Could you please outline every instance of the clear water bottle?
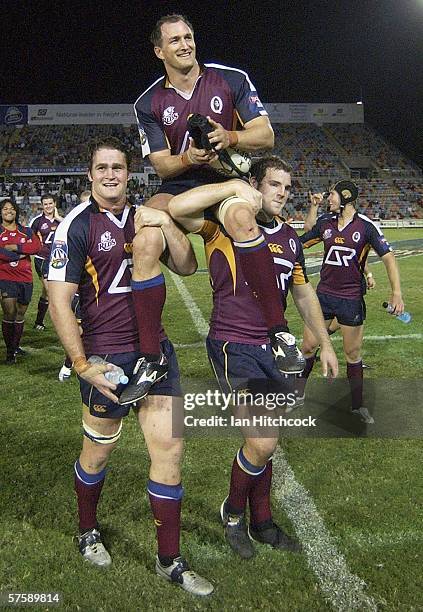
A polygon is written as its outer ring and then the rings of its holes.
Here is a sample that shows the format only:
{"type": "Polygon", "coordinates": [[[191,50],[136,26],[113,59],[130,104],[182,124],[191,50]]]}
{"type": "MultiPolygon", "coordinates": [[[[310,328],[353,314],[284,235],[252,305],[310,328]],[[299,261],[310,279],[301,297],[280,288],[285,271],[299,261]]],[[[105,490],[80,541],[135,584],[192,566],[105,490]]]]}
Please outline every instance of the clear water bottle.
{"type": "MultiPolygon", "coordinates": [[[[411,314],[407,312],[403,312],[402,314],[398,315],[396,315],[396,318],[404,323],[410,323],[411,319],[412,319],[411,314]]],[[[394,309],[392,305],[387,302],[383,302],[382,305],[387,311],[388,313],[392,313],[394,309]]]]}
{"type": "Polygon", "coordinates": [[[113,365],[115,369],[104,373],[105,378],[110,382],[117,385],[120,384],[127,384],[129,380],[125,374],[122,368],[113,364],[110,364],[101,357],[96,355],[92,355],[88,360],[89,363],[94,364],[113,365]]]}

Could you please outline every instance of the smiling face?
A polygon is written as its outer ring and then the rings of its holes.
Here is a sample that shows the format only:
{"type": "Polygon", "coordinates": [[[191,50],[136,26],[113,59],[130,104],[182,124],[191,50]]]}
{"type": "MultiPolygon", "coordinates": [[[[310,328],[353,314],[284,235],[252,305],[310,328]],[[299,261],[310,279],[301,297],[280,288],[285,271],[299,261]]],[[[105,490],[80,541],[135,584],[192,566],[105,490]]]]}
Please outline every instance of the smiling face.
{"type": "Polygon", "coordinates": [[[1,207],[0,212],[1,219],[4,224],[10,225],[15,223],[17,214],[15,208],[11,202],[6,201],[1,207]]]}
{"type": "Polygon", "coordinates": [[[283,170],[269,167],[260,183],[253,179],[252,182],[254,187],[262,193],[262,210],[269,219],[280,214],[287,201],[290,194],[291,186],[291,174],[283,170]]]}
{"type": "Polygon", "coordinates": [[[166,70],[174,70],[186,74],[196,65],[196,48],[193,33],[186,23],[182,21],[164,23],[161,27],[162,39],[160,46],[154,46],[155,55],[164,62],[166,70]]]}
{"type": "Polygon", "coordinates": [[[54,216],[55,206],[55,202],[53,198],[44,198],[46,199],[42,199],[42,204],[44,215],[48,217],[52,217],[54,216]]]}
{"type": "Polygon", "coordinates": [[[124,153],[116,149],[103,148],[96,151],[93,156],[91,168],[88,173],[88,177],[92,183],[92,195],[101,207],[109,210],[116,211],[122,210],[126,202],[126,193],[128,177],[128,169],[126,159],[124,153]]]}

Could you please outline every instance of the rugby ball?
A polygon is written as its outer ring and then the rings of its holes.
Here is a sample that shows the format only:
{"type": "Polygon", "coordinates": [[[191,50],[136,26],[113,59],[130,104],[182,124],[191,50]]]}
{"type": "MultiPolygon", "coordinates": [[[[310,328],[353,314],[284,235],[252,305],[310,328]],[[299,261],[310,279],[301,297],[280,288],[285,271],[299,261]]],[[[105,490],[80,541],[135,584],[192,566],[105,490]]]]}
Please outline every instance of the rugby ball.
{"type": "Polygon", "coordinates": [[[249,174],[251,166],[251,159],[248,153],[239,151],[233,148],[229,147],[218,152],[218,159],[217,159],[209,164],[218,172],[226,176],[236,178],[246,176],[249,174]]]}

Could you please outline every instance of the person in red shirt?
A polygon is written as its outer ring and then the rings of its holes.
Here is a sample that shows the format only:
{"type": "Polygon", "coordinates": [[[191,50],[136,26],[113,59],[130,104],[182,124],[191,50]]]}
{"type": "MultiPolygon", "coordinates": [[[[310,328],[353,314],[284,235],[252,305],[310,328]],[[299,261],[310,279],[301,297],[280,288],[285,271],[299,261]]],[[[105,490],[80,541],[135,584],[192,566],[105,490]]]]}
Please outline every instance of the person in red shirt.
{"type": "Polygon", "coordinates": [[[6,364],[16,364],[16,354],[19,349],[19,343],[23,332],[25,312],[31,300],[33,290],[31,261],[30,256],[38,252],[41,248],[40,240],[29,227],[25,227],[18,223],[19,213],[19,208],[13,200],[7,198],[0,203],[0,287],[1,305],[3,314],[2,325],[2,332],[6,347],[6,364]]]}

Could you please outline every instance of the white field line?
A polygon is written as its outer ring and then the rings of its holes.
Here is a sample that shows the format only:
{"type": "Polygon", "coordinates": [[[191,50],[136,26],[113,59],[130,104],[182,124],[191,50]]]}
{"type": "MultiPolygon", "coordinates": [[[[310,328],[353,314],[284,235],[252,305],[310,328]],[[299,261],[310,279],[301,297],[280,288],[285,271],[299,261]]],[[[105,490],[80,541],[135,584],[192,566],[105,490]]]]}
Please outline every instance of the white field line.
{"type": "Polygon", "coordinates": [[[294,526],[296,533],[301,543],[309,565],[318,580],[323,594],[332,607],[338,612],[349,612],[355,610],[377,611],[377,602],[365,592],[366,582],[351,572],[343,555],[337,550],[334,539],[327,530],[308,491],[296,480],[292,469],[287,462],[281,449],[278,449],[273,458],[275,470],[273,490],[275,497],[281,505],[294,526]]]}
{"type": "Polygon", "coordinates": [[[209,327],[201,312],[201,311],[189,292],[181,278],[177,275],[171,272],[171,277],[186,307],[189,312],[195,327],[202,338],[207,336],[209,327]]]}
{"type": "MultiPolygon", "coordinates": [[[[295,477],[281,450],[278,450],[273,460],[276,468],[275,483],[275,494],[294,526],[304,549],[310,567],[317,577],[324,595],[337,612],[350,612],[354,610],[367,610],[376,612],[377,608],[376,602],[364,592],[366,585],[364,581],[350,572],[344,558],[337,550],[333,539],[327,531],[312,499],[306,489],[296,481],[295,477]]],[[[172,273],[172,278],[189,312],[193,322],[200,336],[204,337],[208,331],[208,326],[201,312],[182,280],[172,273]]]]}

